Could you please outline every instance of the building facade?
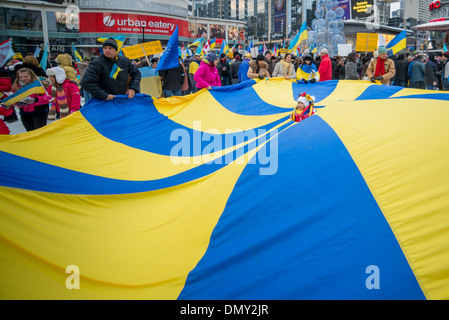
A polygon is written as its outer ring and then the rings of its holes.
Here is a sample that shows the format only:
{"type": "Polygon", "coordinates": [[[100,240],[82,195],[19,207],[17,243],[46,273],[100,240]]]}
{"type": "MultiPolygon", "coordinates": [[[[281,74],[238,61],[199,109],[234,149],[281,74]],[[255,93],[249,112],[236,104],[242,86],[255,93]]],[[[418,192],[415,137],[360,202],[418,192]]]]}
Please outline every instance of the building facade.
{"type": "Polygon", "coordinates": [[[428,10],[429,14],[429,20],[424,23],[415,26],[415,29],[424,34],[425,34],[424,40],[422,48],[428,50],[436,50],[443,51],[444,45],[448,46],[447,45],[449,42],[449,0],[444,0],[440,1],[432,1],[426,9],[428,10]]]}
{"type": "Polygon", "coordinates": [[[245,22],[229,21],[222,19],[205,19],[189,16],[189,1],[185,0],[53,0],[43,1],[3,0],[0,9],[0,39],[12,38],[15,52],[21,52],[23,56],[34,53],[37,47],[44,50],[44,44],[48,43],[51,55],[56,55],[60,53],[73,53],[73,45],[82,56],[90,57],[99,53],[99,45],[98,38],[120,35],[126,35],[124,46],[129,46],[145,42],[160,40],[164,48],[176,26],[178,28],[180,44],[186,45],[194,41],[203,29],[206,36],[228,39],[232,42],[245,41],[245,22]]]}

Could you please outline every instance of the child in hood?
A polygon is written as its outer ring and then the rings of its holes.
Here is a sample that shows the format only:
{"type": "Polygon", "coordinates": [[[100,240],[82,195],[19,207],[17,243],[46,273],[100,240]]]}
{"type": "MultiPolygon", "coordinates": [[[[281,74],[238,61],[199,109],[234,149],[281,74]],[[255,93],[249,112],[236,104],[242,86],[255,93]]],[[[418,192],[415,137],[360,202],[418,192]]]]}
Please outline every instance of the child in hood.
{"type": "Polygon", "coordinates": [[[48,116],[48,120],[55,120],[57,116],[63,118],[72,113],[80,109],[80,91],[77,83],[67,78],[64,70],[59,67],[54,67],[47,70],[47,74],[52,84],[48,87],[47,92],[53,98],[50,110],[48,116]]]}
{"type": "Polygon", "coordinates": [[[67,78],[78,83],[78,79],[76,75],[77,72],[75,70],[72,65],[72,57],[68,54],[61,54],[57,56],[56,61],[59,65],[65,72],[67,78]]]}
{"type": "Polygon", "coordinates": [[[307,118],[316,112],[316,110],[314,106],[315,97],[309,95],[304,92],[300,94],[297,100],[297,105],[293,111],[291,118],[292,121],[299,122],[307,118]]]}

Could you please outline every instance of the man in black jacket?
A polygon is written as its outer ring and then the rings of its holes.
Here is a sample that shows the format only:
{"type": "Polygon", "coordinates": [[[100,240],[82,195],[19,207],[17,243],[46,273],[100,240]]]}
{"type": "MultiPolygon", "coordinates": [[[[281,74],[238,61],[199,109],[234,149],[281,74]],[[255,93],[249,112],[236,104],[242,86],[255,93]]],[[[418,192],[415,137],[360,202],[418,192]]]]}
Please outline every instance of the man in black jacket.
{"type": "Polygon", "coordinates": [[[220,55],[220,59],[217,65],[218,72],[220,76],[221,80],[221,86],[225,86],[229,85],[231,81],[230,64],[227,60],[227,57],[225,53],[221,53],[220,55]]]}
{"type": "Polygon", "coordinates": [[[184,68],[181,62],[181,57],[179,57],[179,62],[178,66],[174,68],[168,69],[159,70],[159,75],[162,79],[163,83],[164,97],[181,96],[182,92],[181,91],[185,76],[184,68]]]}
{"type": "Polygon", "coordinates": [[[112,37],[103,42],[103,54],[91,62],[85,73],[81,82],[82,88],[90,93],[94,97],[101,100],[111,100],[117,95],[127,94],[129,98],[133,98],[136,92],[140,91],[141,74],[137,67],[127,58],[122,56],[117,56],[118,48],[117,42],[112,37]],[[128,75],[130,79],[128,83],[128,75]]]}

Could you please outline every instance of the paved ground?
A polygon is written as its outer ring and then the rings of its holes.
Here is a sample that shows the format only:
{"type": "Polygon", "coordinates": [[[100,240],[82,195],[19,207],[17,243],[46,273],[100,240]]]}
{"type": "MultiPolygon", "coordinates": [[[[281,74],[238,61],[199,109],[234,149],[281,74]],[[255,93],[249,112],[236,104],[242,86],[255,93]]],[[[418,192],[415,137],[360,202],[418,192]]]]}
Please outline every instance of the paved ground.
{"type": "MultiPolygon", "coordinates": [[[[18,121],[11,123],[6,123],[6,124],[9,128],[11,132],[10,134],[12,135],[21,133],[26,132],[26,131],[20,119],[20,113],[17,107],[16,108],[16,114],[18,115],[19,119],[18,121]]],[[[81,105],[84,105],[84,100],[85,99],[81,98],[81,105]]],[[[54,122],[52,121],[48,121],[47,124],[54,122]]]]}

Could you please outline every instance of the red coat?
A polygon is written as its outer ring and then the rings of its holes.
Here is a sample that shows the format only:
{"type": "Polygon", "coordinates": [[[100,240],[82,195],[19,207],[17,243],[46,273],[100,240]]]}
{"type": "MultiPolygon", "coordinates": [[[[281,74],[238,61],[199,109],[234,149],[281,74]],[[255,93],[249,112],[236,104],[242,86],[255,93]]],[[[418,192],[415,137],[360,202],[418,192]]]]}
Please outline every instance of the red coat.
{"type": "Polygon", "coordinates": [[[331,61],[328,55],[323,55],[322,60],[319,67],[318,71],[320,75],[320,82],[323,81],[332,80],[332,66],[331,61]]]}
{"type": "MultiPolygon", "coordinates": [[[[0,119],[0,134],[9,134],[10,132],[9,128],[6,125],[2,119],[0,119]]],[[[8,116],[12,114],[13,112],[13,107],[8,108],[10,109],[5,109],[2,107],[0,107],[0,115],[4,116],[8,116]]]]}
{"type": "MultiPolygon", "coordinates": [[[[77,84],[76,84],[69,79],[65,79],[63,83],[63,88],[65,93],[68,106],[70,114],[80,109],[80,101],[81,103],[80,91],[77,84]]],[[[54,98],[52,102],[52,106],[54,103],[56,106],[56,112],[60,112],[58,103],[57,98],[54,98]]],[[[51,95],[52,88],[51,84],[47,90],[47,94],[51,95]]]]}
{"type": "Polygon", "coordinates": [[[1,77],[0,80],[0,98],[4,98],[3,95],[3,93],[11,92],[12,83],[12,79],[8,77],[1,77]]]}

